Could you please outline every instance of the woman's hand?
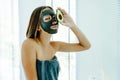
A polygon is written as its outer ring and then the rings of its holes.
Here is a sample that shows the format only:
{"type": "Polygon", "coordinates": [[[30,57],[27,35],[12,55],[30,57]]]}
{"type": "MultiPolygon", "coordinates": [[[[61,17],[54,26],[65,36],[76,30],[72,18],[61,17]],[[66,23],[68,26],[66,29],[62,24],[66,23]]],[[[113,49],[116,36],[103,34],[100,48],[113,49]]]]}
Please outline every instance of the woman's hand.
{"type": "Polygon", "coordinates": [[[58,8],[58,11],[59,9],[62,13],[64,18],[64,21],[59,23],[63,24],[62,25],[66,26],[71,27],[75,26],[75,24],[73,20],[69,14],[63,9],[62,8],[58,8]]]}

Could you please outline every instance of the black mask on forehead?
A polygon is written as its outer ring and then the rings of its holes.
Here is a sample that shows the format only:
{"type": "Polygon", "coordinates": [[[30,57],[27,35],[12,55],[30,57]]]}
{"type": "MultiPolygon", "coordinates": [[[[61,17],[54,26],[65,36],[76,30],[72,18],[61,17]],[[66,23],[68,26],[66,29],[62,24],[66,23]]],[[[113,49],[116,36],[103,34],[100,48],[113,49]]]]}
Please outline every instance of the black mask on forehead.
{"type": "Polygon", "coordinates": [[[44,31],[48,32],[49,34],[53,34],[57,33],[57,29],[52,29],[49,27],[56,25],[58,26],[58,21],[56,15],[53,10],[46,10],[42,12],[41,17],[41,22],[40,20],[41,24],[41,28],[42,27],[44,31]],[[46,22],[44,22],[44,18],[43,20],[44,16],[47,16],[45,15],[50,15],[52,19],[50,21],[46,22]],[[53,22],[56,22],[54,25],[53,22]]]}

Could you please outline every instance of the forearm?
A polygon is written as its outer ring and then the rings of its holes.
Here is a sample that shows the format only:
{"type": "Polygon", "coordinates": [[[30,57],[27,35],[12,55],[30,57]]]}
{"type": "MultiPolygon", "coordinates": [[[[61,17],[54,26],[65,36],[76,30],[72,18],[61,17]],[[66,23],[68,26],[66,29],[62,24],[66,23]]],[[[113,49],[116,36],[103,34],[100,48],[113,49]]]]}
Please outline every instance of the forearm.
{"type": "Polygon", "coordinates": [[[75,25],[71,25],[70,29],[73,31],[79,41],[80,45],[86,48],[90,48],[90,43],[86,37],[78,27],[74,24],[75,25]]]}

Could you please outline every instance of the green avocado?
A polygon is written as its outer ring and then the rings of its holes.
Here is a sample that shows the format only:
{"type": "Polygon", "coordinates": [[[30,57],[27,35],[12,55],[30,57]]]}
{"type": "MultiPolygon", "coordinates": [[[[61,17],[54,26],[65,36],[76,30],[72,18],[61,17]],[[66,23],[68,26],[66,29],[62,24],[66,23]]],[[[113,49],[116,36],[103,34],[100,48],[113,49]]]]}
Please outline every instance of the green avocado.
{"type": "Polygon", "coordinates": [[[56,10],[57,18],[59,22],[63,22],[64,20],[64,18],[62,12],[60,10],[56,10]]]}

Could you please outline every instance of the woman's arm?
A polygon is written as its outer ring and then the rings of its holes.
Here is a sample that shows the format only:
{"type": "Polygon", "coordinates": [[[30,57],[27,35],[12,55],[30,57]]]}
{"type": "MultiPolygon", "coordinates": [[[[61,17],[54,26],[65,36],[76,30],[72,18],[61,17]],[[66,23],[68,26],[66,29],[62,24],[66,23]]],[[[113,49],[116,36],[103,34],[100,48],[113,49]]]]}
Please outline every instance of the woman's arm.
{"type": "Polygon", "coordinates": [[[36,51],[34,45],[34,43],[28,40],[26,40],[23,42],[22,49],[22,62],[23,66],[26,76],[27,80],[37,80],[36,66],[36,51]]]}
{"type": "Polygon", "coordinates": [[[58,46],[58,51],[72,52],[76,51],[80,51],[89,49],[91,45],[90,44],[90,43],[86,37],[85,36],[76,25],[73,20],[66,12],[64,9],[58,8],[61,12],[62,11],[64,18],[64,22],[61,23],[62,25],[67,26],[73,31],[77,38],[79,42],[80,43],[68,43],[60,42],[56,42],[58,46]]]}

